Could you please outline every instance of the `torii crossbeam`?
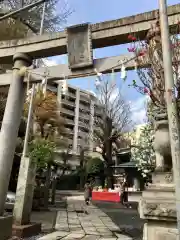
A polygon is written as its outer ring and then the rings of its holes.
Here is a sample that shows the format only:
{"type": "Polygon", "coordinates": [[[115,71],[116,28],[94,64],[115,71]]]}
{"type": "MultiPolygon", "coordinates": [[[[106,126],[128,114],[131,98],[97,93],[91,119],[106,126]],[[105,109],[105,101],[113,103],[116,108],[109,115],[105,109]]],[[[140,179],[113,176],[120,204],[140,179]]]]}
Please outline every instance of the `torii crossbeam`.
{"type": "MultiPolygon", "coordinates": [[[[128,43],[128,33],[134,33],[138,39],[144,40],[147,32],[156,19],[157,10],[153,11],[119,19],[90,25],[92,46],[92,49],[121,44],[128,43]]],[[[11,63],[13,55],[18,52],[27,53],[34,59],[64,54],[67,53],[67,31],[45,34],[41,36],[35,36],[23,39],[0,42],[0,64],[11,63]]],[[[120,70],[120,66],[114,67],[123,60],[133,57],[130,54],[126,56],[116,56],[107,58],[95,59],[93,61],[93,66],[88,68],[72,70],[68,65],[62,64],[56,66],[48,67],[49,75],[48,80],[51,81],[60,80],[65,78],[70,79],[95,75],[95,67],[99,72],[108,73],[110,69],[114,68],[115,72],[120,70]]],[[[169,23],[171,30],[176,26],[180,18],[180,4],[179,4],[168,7],[169,23]]],[[[37,76],[39,75],[43,76],[46,68],[40,68],[32,71],[32,76],[34,77],[29,80],[37,82],[42,80],[37,76]]],[[[0,86],[5,85],[9,85],[11,82],[11,74],[0,74],[0,86]]],[[[134,60],[127,63],[127,70],[133,69],[134,65],[134,60]]],[[[23,80],[27,82],[27,79],[23,80]]]]}

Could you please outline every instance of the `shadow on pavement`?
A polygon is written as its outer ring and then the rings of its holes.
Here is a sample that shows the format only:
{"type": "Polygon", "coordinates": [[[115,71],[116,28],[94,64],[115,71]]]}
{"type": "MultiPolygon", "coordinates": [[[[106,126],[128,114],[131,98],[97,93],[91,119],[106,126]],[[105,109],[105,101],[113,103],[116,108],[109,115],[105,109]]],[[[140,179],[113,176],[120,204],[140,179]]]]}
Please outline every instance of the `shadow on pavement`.
{"type": "Polygon", "coordinates": [[[140,219],[138,211],[138,203],[131,203],[132,208],[131,209],[127,208],[125,208],[119,203],[101,202],[97,201],[99,202],[93,202],[93,204],[99,208],[109,216],[112,220],[120,229],[120,233],[126,235],[130,236],[134,240],[142,240],[143,230],[143,226],[145,222],[144,220],[140,219]]]}

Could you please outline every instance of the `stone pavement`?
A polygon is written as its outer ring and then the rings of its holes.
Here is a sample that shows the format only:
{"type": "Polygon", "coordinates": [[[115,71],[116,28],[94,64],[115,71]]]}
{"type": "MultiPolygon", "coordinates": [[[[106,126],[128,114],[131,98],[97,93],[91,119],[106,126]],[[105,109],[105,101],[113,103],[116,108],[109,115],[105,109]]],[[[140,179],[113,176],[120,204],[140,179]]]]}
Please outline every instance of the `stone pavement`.
{"type": "Polygon", "coordinates": [[[72,240],[76,239],[93,240],[117,240],[115,239],[124,240],[131,240],[132,238],[121,234],[119,227],[103,212],[97,207],[92,205],[87,207],[85,206],[83,201],[67,200],[67,208],[62,209],[57,212],[55,227],[55,231],[40,238],[37,240],[72,240]]]}

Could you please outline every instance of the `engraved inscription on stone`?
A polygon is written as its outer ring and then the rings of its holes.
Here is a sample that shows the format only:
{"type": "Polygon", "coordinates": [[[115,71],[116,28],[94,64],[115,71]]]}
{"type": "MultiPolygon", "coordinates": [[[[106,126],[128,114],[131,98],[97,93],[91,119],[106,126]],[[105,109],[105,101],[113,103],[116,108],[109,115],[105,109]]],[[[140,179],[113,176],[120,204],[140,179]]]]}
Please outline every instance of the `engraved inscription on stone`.
{"type": "Polygon", "coordinates": [[[69,67],[72,69],[76,69],[80,68],[89,67],[93,65],[92,47],[91,40],[91,36],[90,25],[88,24],[84,24],[82,25],[73,26],[68,28],[67,29],[66,31],[67,35],[67,45],[68,55],[69,67]]]}

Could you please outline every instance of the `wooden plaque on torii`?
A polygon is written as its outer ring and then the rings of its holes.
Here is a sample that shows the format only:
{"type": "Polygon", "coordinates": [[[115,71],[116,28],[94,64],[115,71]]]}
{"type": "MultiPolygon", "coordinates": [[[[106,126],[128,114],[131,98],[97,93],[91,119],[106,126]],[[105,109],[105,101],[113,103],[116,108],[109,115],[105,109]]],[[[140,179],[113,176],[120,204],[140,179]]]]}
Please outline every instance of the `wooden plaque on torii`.
{"type": "Polygon", "coordinates": [[[90,24],[85,23],[87,24],[82,24],[66,28],[67,40],[67,46],[68,58],[69,68],[73,70],[89,67],[93,66],[93,56],[92,45],[91,32],[91,28],[90,24]]]}

